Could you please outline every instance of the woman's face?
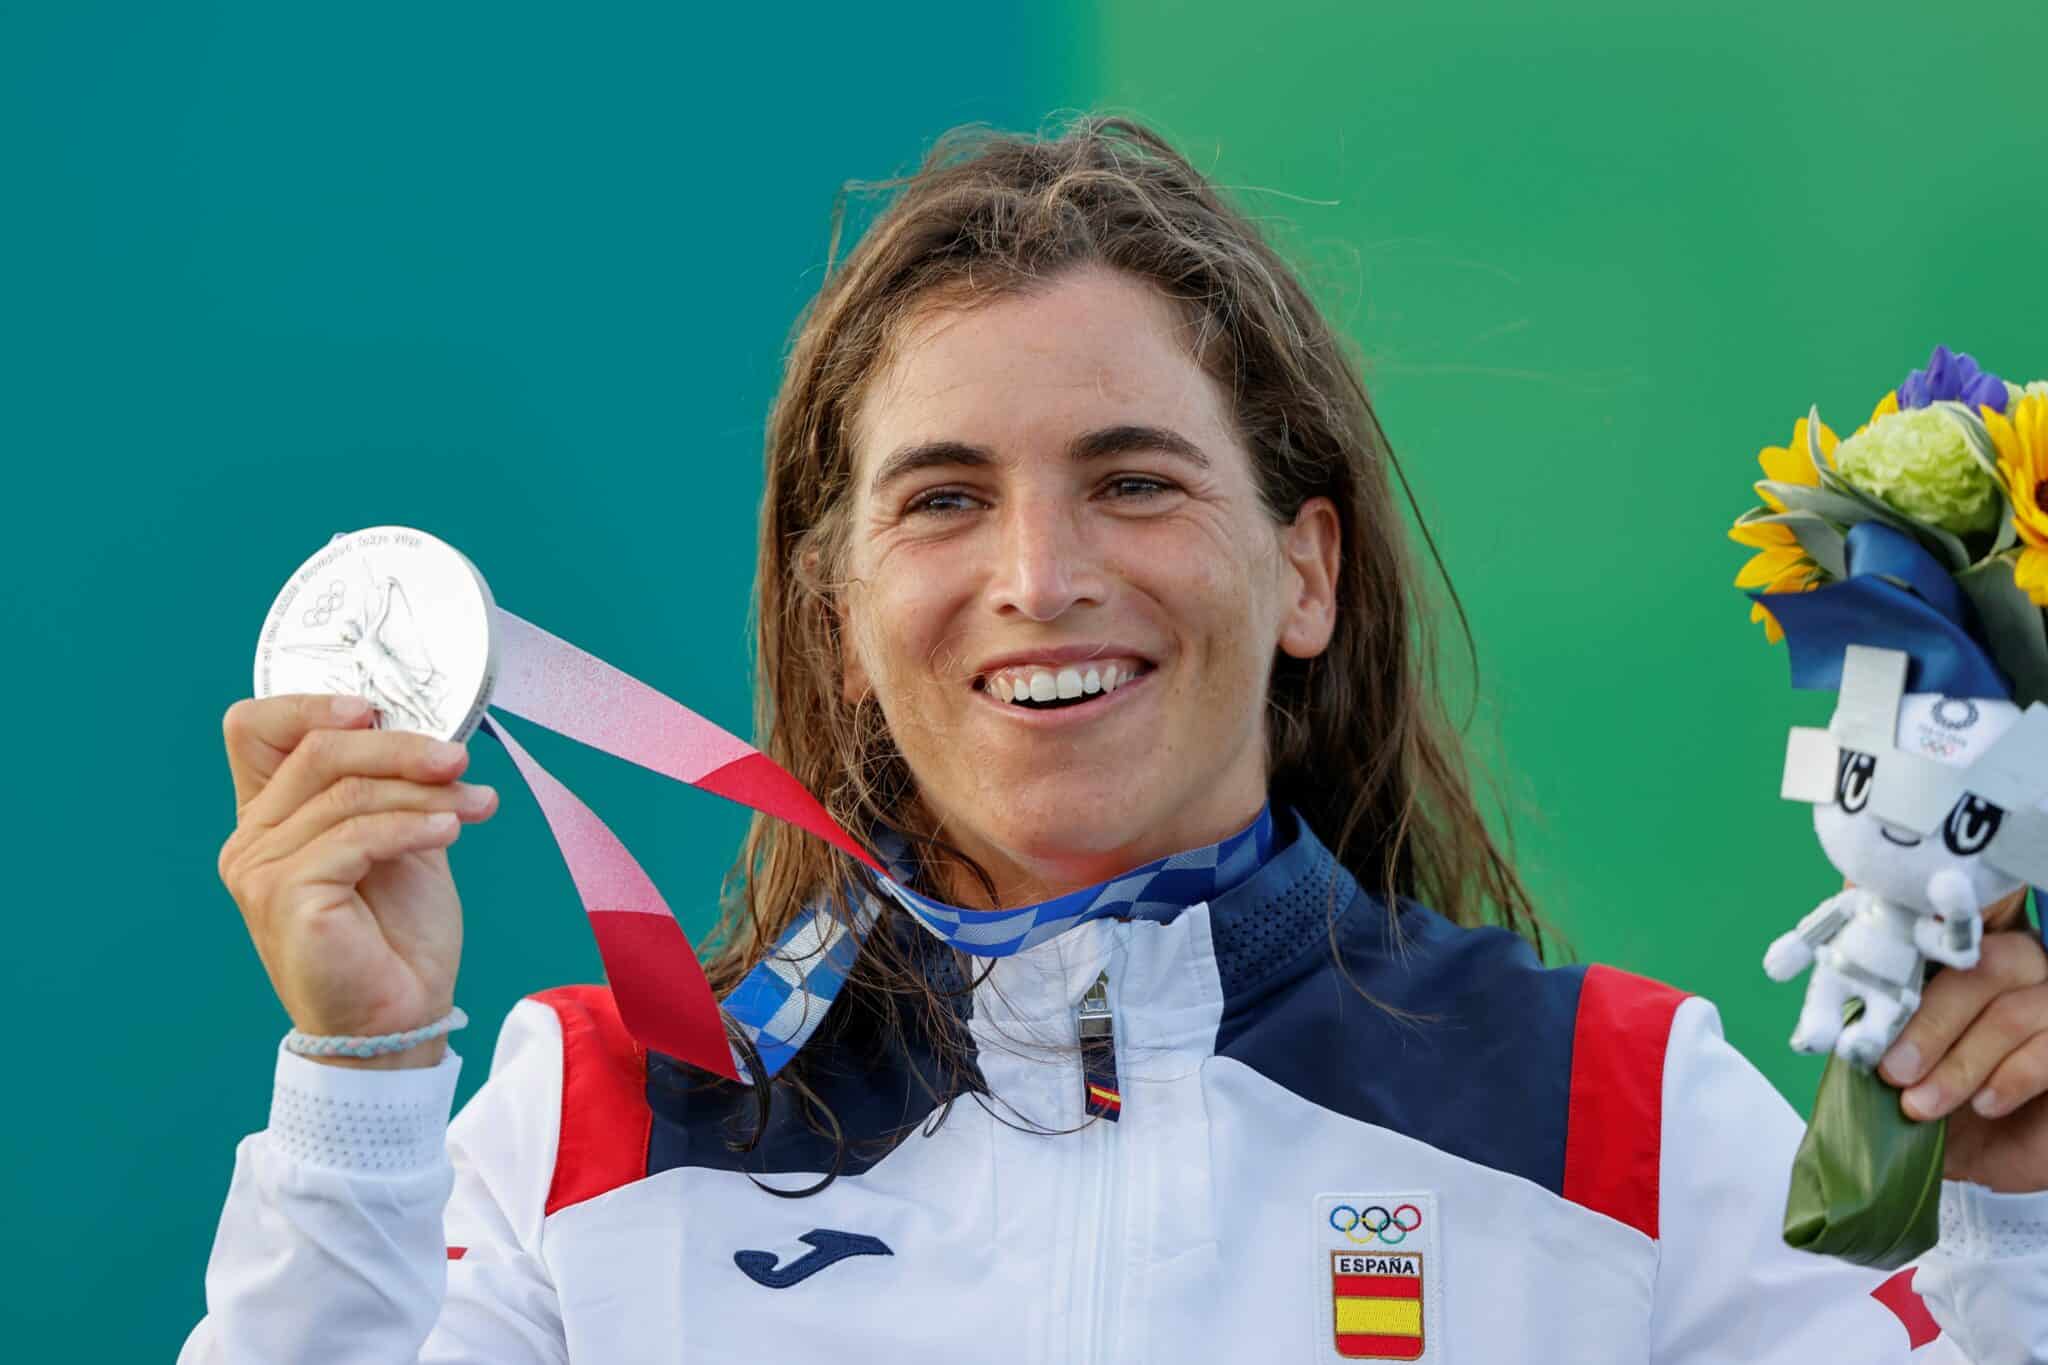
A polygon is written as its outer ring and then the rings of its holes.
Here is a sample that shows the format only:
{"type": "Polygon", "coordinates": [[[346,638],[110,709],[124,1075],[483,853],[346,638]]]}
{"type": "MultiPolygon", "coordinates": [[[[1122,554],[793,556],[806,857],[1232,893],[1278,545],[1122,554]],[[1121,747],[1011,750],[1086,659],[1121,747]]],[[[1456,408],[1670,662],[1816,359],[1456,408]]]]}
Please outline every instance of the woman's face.
{"type": "Polygon", "coordinates": [[[1337,515],[1327,499],[1310,500],[1291,526],[1277,525],[1264,510],[1221,391],[1187,353],[1182,316],[1150,286],[1102,268],[1073,271],[1032,294],[918,315],[867,392],[857,417],[852,521],[840,608],[847,624],[846,699],[873,694],[928,806],[949,838],[989,869],[1004,904],[1027,903],[1105,878],[1146,860],[1220,839],[1249,822],[1266,796],[1265,699],[1275,649],[1309,658],[1330,640],[1339,549],[1337,515]]]}

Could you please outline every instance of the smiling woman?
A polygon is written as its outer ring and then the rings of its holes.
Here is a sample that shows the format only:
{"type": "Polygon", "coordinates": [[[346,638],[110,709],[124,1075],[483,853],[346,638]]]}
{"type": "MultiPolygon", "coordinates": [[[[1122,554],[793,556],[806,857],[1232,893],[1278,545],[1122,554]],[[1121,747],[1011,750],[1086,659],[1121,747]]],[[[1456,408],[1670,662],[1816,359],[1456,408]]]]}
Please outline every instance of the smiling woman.
{"type": "Polygon", "coordinates": [[[1212,843],[1250,823],[1267,798],[1265,698],[1276,652],[1306,661],[1326,648],[1334,621],[1340,535],[1329,499],[1310,498],[1284,526],[1268,514],[1222,396],[1188,351],[1189,323],[1151,287],[1100,267],[1075,269],[1028,293],[917,317],[895,361],[875,380],[856,421],[852,504],[838,614],[845,623],[844,697],[855,706],[873,698],[915,783],[921,817],[991,876],[998,906],[1043,901],[1168,854],[1212,843]],[[1094,663],[1113,684],[1090,695],[1081,666],[1094,663]]]}
{"type": "MultiPolygon", "coordinates": [[[[1345,865],[1386,897],[1415,896],[1461,924],[1496,918],[1540,945],[1543,929],[1518,878],[1479,815],[1456,732],[1442,713],[1431,626],[1388,482],[1392,460],[1345,348],[1282,261],[1162,140],[1128,122],[1101,120],[1043,142],[963,133],[942,140],[823,289],[799,327],[770,430],[762,547],[759,730],[767,748],[855,828],[903,829],[926,851],[943,886],[980,904],[1024,904],[1241,828],[1266,800],[1305,811],[1345,865]]],[[[739,868],[746,901],[730,921],[714,977],[732,985],[813,888],[843,875],[829,855],[765,819],[756,822],[739,868]]]]}
{"type": "MultiPolygon", "coordinates": [[[[934,900],[908,915],[824,842],[763,816],[751,827],[708,969],[753,1085],[714,1081],[632,1038],[605,987],[549,990],[516,1006],[479,1094],[445,1127],[458,1058],[407,1033],[366,1071],[281,1054],[271,1126],[241,1151],[188,1363],[247,1360],[954,1362],[1345,1360],[1645,1362],[2023,1360],[2048,1347],[2048,1215],[2024,1117],[1989,1140],[2007,1193],[1950,1181],[1943,1245],[1905,1280],[1791,1251],[1775,1235],[1800,1121],[1723,1039],[1712,1005],[1619,971],[1545,965],[1536,913],[1474,803],[1392,489],[1393,459],[1342,344],[1258,231],[1154,132],[1093,117],[1050,139],[970,134],[945,139],[826,283],[798,326],[769,428],[758,576],[757,742],[934,900]]],[[[459,927],[439,828],[390,825],[329,847],[323,829],[369,803],[435,809],[461,765],[312,699],[275,698],[231,710],[227,730],[244,820],[221,865],[301,1029],[396,1033],[448,1008],[459,927]]],[[[2039,945],[2008,933],[1942,1002],[2020,1000],[2048,974],[2039,945]]],[[[1937,1054],[1961,1027],[1923,1033],[1937,1054]]]]}

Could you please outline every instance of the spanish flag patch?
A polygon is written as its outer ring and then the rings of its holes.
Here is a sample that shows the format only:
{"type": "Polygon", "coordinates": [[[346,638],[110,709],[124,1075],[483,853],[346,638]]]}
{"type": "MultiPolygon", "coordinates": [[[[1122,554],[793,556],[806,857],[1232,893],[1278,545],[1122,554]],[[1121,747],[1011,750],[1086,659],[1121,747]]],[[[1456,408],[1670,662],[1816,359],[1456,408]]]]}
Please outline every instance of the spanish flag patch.
{"type": "Polygon", "coordinates": [[[1434,1191],[1321,1194],[1315,1204],[1317,1338],[1321,1341],[1315,1358],[1335,1362],[1366,1360],[1417,1362],[1421,1365],[1440,1365],[1444,1358],[1442,1339],[1442,1295],[1438,1205],[1434,1191]]]}
{"type": "Polygon", "coordinates": [[[1413,1361],[1421,1359],[1426,1345],[1424,1326],[1424,1267],[1421,1253],[1399,1252],[1372,1254],[1331,1252],[1331,1265],[1335,1344],[1341,1358],[1413,1361]]]}

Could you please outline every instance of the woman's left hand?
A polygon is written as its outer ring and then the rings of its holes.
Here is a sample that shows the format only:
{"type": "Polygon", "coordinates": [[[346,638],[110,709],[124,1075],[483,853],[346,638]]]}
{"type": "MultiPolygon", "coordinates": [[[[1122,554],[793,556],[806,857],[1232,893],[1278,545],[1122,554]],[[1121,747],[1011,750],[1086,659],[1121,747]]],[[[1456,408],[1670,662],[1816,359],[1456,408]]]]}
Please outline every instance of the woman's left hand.
{"type": "Polygon", "coordinates": [[[1901,1101],[1906,1116],[1921,1120],[1950,1116],[1944,1175],[2006,1193],[2048,1190],[2048,951],[2024,922],[2021,893],[1986,910],[1982,954],[1976,968],[1943,970],[1927,983],[1919,1008],[1879,1065],[1879,1074],[1903,1090],[1901,1101]]]}

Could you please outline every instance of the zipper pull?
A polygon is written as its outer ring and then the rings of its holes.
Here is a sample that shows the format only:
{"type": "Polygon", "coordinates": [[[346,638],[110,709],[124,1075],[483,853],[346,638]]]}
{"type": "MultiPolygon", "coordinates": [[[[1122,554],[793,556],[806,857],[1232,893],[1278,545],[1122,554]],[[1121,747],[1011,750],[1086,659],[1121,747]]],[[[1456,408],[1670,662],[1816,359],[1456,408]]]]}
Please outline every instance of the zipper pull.
{"type": "Polygon", "coordinates": [[[1108,977],[1105,969],[1082,997],[1078,1010],[1079,1036],[1083,1067],[1084,1105],[1087,1115],[1115,1121],[1120,1117],[1122,1103],[1116,1065],[1113,1015],[1107,997],[1108,977]]]}

